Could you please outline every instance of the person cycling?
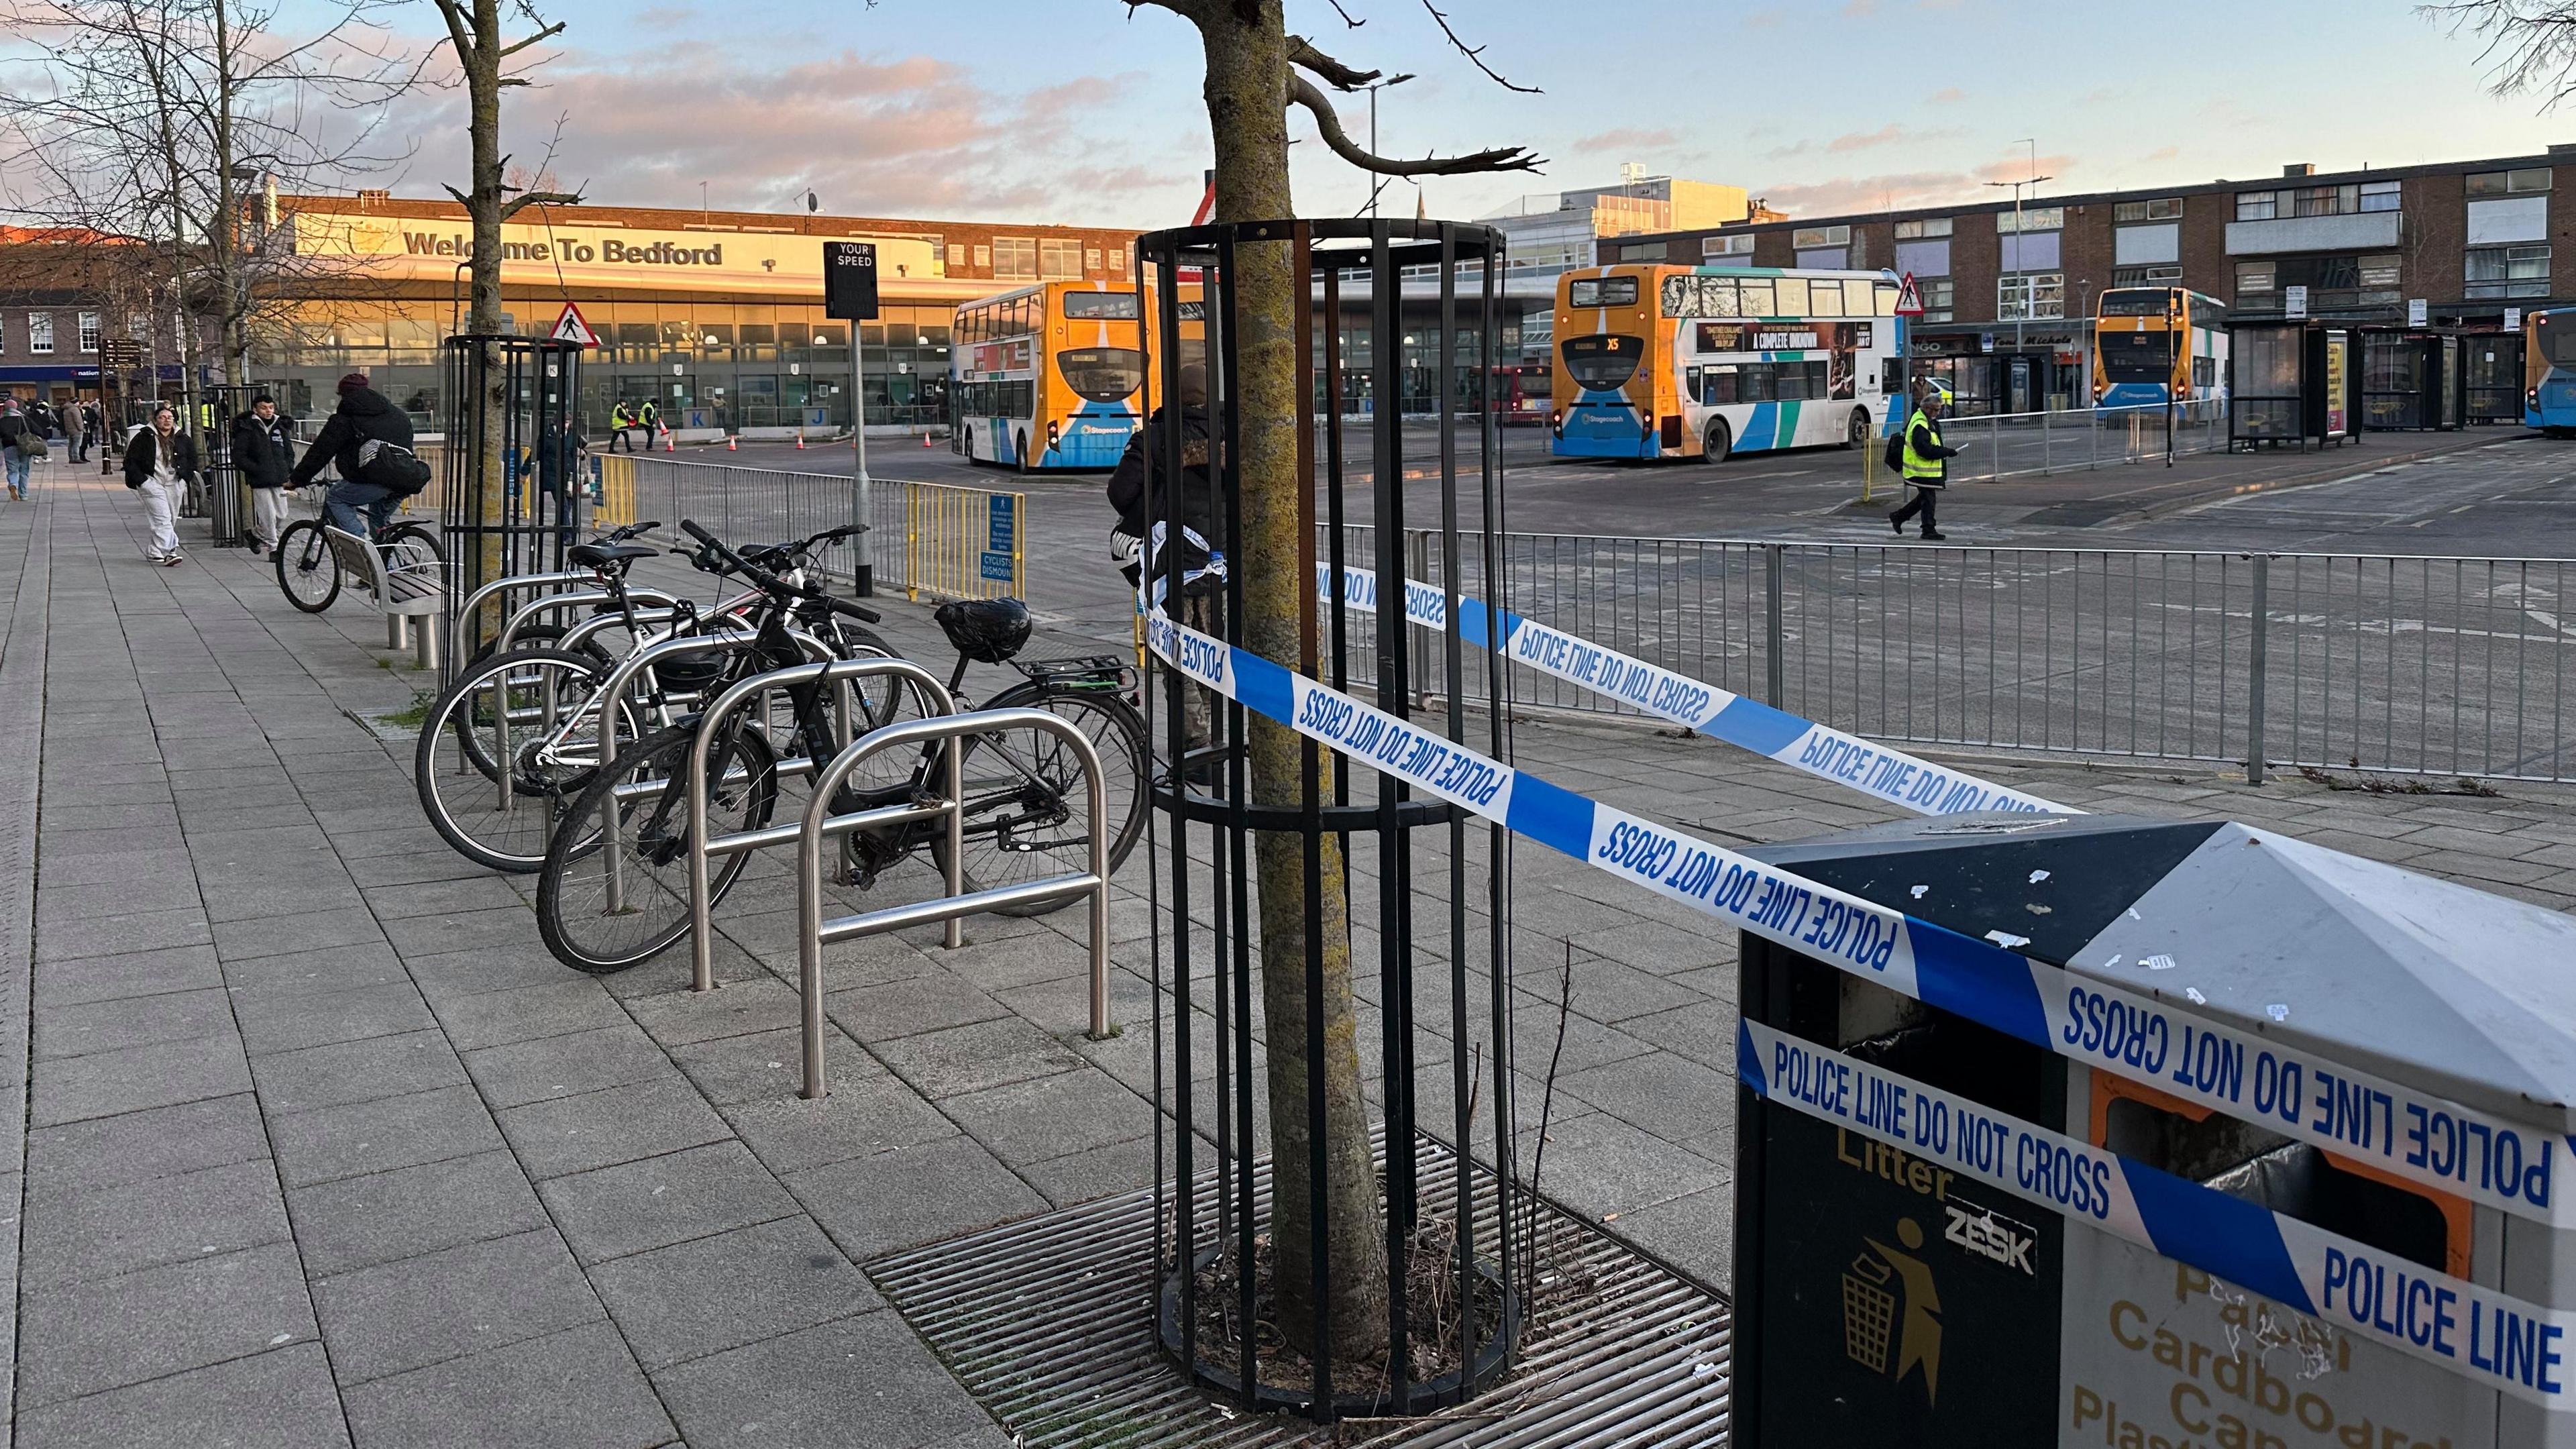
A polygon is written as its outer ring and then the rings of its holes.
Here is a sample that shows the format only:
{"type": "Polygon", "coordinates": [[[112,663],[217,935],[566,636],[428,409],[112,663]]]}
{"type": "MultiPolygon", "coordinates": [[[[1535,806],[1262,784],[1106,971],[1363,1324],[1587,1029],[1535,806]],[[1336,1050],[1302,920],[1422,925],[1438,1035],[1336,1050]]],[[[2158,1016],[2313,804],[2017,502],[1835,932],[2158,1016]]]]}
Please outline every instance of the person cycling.
{"type": "Polygon", "coordinates": [[[371,441],[411,450],[415,436],[409,417],[371,387],[365,373],[346,374],[338,384],[339,403],[287,480],[290,490],[312,482],[326,463],[335,466],[340,479],[330,486],[324,506],[332,524],[346,532],[372,539],[383,531],[401,497],[387,487],[359,482],[361,448],[371,441]]]}

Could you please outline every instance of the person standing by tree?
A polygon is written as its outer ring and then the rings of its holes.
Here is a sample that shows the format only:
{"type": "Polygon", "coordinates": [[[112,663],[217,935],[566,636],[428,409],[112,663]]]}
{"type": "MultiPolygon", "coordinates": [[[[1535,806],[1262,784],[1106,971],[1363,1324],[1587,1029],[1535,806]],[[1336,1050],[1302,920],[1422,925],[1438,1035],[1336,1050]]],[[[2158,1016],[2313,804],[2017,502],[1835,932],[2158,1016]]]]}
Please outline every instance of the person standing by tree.
{"type": "Polygon", "coordinates": [[[150,427],[139,430],[126,444],[123,461],[126,486],[140,494],[146,506],[151,536],[147,557],[154,563],[174,567],[183,562],[174,522],[184,489],[190,481],[201,477],[195,441],[177,428],[177,411],[167,402],[156,407],[150,427]]]}
{"type": "Polygon", "coordinates": [[[234,418],[231,433],[231,456],[252,498],[251,536],[254,556],[264,556],[275,548],[285,522],[285,487],[295,458],[285,421],[279,417],[273,396],[263,392],[255,397],[251,410],[234,418]]]}
{"type": "Polygon", "coordinates": [[[1938,495],[1946,486],[1946,462],[1961,450],[1943,444],[1938,423],[1948,397],[1947,389],[1937,382],[1928,382],[1921,388],[1918,405],[1907,422],[1903,450],[1904,482],[1915,490],[1913,500],[1888,515],[1893,530],[1901,538],[1905,522],[1919,513],[1922,520],[1921,539],[1939,542],[1946,537],[1937,530],[1936,516],[1938,495]]]}

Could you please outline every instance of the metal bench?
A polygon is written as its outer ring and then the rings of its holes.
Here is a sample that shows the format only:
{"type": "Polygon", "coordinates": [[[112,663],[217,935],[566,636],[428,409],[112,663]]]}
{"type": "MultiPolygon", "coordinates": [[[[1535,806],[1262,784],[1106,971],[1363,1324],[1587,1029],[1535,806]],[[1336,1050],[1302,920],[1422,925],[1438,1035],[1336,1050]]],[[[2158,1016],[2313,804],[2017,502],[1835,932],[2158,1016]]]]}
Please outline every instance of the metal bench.
{"type": "Polygon", "coordinates": [[[443,614],[447,575],[442,559],[413,543],[399,543],[379,548],[369,540],[327,524],[322,533],[344,578],[366,594],[371,604],[387,620],[388,649],[414,648],[418,664],[427,670],[440,667],[444,628],[418,622],[443,614]]]}

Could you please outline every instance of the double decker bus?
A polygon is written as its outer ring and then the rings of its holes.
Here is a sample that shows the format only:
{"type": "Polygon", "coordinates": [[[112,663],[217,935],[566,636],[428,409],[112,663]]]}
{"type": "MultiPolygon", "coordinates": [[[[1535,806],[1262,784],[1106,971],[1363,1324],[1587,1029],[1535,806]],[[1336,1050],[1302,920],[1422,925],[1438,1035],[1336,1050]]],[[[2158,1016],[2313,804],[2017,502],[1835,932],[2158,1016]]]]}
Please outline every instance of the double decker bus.
{"type": "Polygon", "coordinates": [[[2116,419],[2147,410],[2161,415],[2169,401],[2222,409],[2229,356],[2226,307],[2213,297],[2178,286],[2108,288],[2098,298],[2094,334],[2093,384],[2097,419],[2116,419]]]}
{"type": "Polygon", "coordinates": [[[962,304],[956,314],[951,353],[952,449],[973,460],[1031,470],[1113,467],[1146,410],[1137,289],[1103,282],[1056,281],[1020,288],[962,304]]]}
{"type": "Polygon", "coordinates": [[[2524,340],[2524,424],[2551,437],[2576,436],[2576,307],[2526,310],[2521,324],[2524,340]]]}
{"type": "Polygon", "coordinates": [[[1551,421],[1556,456],[1631,459],[1701,458],[1720,462],[1734,453],[1833,444],[1855,447],[1886,426],[1891,389],[1901,395],[1904,322],[1894,314],[1900,285],[1893,273],[1624,264],[1574,270],[1559,279],[1555,323],[1558,352],[1551,421]]]}

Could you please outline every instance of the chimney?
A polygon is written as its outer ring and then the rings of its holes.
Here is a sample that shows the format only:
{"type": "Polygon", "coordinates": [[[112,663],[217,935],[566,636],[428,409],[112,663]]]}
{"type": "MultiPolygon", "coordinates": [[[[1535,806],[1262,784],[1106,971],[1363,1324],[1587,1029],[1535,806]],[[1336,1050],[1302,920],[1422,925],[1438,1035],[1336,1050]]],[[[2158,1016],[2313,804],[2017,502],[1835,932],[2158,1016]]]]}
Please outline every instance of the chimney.
{"type": "Polygon", "coordinates": [[[2284,166],[2282,175],[2287,178],[2309,177],[2315,174],[2315,166],[2311,163],[2295,163],[2284,166]]]}
{"type": "Polygon", "coordinates": [[[392,198],[388,189],[362,189],[357,192],[356,200],[360,211],[371,211],[388,204],[392,198]]]}

